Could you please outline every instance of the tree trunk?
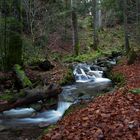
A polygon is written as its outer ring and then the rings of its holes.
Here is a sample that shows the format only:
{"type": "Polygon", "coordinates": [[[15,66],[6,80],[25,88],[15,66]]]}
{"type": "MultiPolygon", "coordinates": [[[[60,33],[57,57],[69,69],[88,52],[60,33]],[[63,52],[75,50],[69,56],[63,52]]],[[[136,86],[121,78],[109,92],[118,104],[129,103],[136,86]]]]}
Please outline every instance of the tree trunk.
{"type": "Polygon", "coordinates": [[[128,32],[127,27],[128,27],[127,20],[127,0],[123,0],[124,4],[123,2],[124,6],[123,10],[124,22],[124,29],[125,43],[125,49],[127,55],[130,49],[129,40],[128,36],[128,32]]]}
{"type": "Polygon", "coordinates": [[[136,18],[137,26],[137,34],[136,32],[137,36],[137,40],[140,44],[140,1],[138,0],[136,0],[136,14],[137,20],[136,18]]]}
{"type": "Polygon", "coordinates": [[[97,1],[96,0],[92,0],[92,9],[93,23],[93,46],[96,51],[97,49],[98,43],[98,39],[97,26],[97,20],[96,22],[97,16],[97,1]]]}
{"type": "Polygon", "coordinates": [[[79,43],[78,30],[78,23],[77,14],[75,10],[75,5],[73,0],[71,0],[72,14],[72,21],[73,35],[73,44],[74,52],[76,56],[79,54],[79,43]]]}
{"type": "Polygon", "coordinates": [[[4,31],[2,35],[1,42],[4,42],[0,44],[3,49],[3,57],[2,55],[3,61],[3,66],[2,66],[4,70],[11,70],[14,64],[22,64],[22,41],[21,37],[22,27],[22,19],[21,12],[22,14],[21,5],[21,0],[15,0],[9,1],[2,0],[1,3],[2,9],[1,7],[2,14],[1,21],[5,21],[3,22],[5,23],[1,22],[0,25],[2,26],[2,30],[4,30],[4,31]]]}

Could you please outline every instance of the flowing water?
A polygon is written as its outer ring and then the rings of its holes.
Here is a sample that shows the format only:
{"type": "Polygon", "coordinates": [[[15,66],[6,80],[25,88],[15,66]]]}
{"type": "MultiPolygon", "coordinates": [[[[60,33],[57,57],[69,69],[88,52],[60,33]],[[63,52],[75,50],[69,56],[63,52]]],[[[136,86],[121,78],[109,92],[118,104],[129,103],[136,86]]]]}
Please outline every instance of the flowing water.
{"type": "Polygon", "coordinates": [[[12,109],[8,111],[4,111],[4,112],[0,114],[1,121],[0,119],[0,125],[11,127],[15,127],[20,126],[20,127],[32,125],[46,124],[48,124],[46,125],[55,123],[62,118],[62,117],[65,112],[71,105],[76,103],[82,100],[89,100],[94,97],[98,94],[103,90],[107,88],[111,85],[111,80],[107,79],[108,78],[103,78],[103,72],[100,67],[95,66],[97,67],[92,66],[85,64],[79,64],[75,66],[73,73],[75,77],[75,81],[76,81],[73,85],[65,86],[64,85],[63,90],[59,97],[59,99],[58,106],[56,110],[49,110],[42,112],[36,112],[34,109],[30,108],[22,108],[12,109]]]}

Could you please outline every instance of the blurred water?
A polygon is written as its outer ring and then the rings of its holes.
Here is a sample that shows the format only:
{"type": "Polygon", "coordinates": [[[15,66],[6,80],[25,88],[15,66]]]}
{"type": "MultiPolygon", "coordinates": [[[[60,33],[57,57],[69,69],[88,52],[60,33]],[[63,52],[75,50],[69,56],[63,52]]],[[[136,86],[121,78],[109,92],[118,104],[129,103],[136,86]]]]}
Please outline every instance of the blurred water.
{"type": "Polygon", "coordinates": [[[91,70],[90,65],[84,64],[79,64],[75,66],[73,73],[75,77],[76,82],[75,84],[63,87],[63,90],[59,97],[59,99],[58,106],[56,110],[49,110],[42,112],[36,112],[34,109],[30,108],[12,109],[8,111],[4,111],[4,112],[0,114],[0,118],[4,118],[0,120],[0,124],[10,126],[19,126],[26,125],[28,126],[29,124],[36,125],[42,123],[50,124],[55,123],[62,118],[63,115],[68,108],[73,104],[77,102],[82,99],[84,100],[89,99],[93,97],[99,93],[101,91],[105,89],[111,85],[111,80],[102,77],[103,75],[103,71],[99,70],[96,67],[96,70],[91,70]]]}

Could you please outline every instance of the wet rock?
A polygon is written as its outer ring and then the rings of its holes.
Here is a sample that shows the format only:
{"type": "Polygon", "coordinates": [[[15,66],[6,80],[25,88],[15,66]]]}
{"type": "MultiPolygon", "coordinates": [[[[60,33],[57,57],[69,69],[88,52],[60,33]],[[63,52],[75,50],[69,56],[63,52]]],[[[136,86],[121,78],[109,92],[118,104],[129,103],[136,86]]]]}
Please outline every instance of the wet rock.
{"type": "Polygon", "coordinates": [[[96,65],[93,65],[89,68],[93,71],[102,71],[102,68],[96,65]]]}

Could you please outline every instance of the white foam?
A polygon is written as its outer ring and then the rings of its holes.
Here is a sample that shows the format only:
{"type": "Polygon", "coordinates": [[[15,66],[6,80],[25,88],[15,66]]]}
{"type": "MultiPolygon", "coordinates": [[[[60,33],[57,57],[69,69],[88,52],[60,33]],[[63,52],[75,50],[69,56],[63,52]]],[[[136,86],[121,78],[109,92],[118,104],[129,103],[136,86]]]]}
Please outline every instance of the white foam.
{"type": "Polygon", "coordinates": [[[47,123],[51,124],[49,123],[54,123],[58,121],[60,118],[61,120],[61,118],[65,112],[70,106],[72,103],[68,102],[59,102],[57,110],[52,110],[41,113],[39,113],[36,117],[32,118],[26,118],[18,119],[14,119],[14,122],[18,124],[33,124],[37,123],[37,124],[39,123],[44,123],[42,122],[47,123]]]}
{"type": "Polygon", "coordinates": [[[26,115],[27,116],[33,115],[32,114],[36,111],[32,108],[23,108],[19,109],[12,109],[8,111],[5,111],[1,114],[8,117],[19,117],[20,116],[21,117],[26,115]]]}

